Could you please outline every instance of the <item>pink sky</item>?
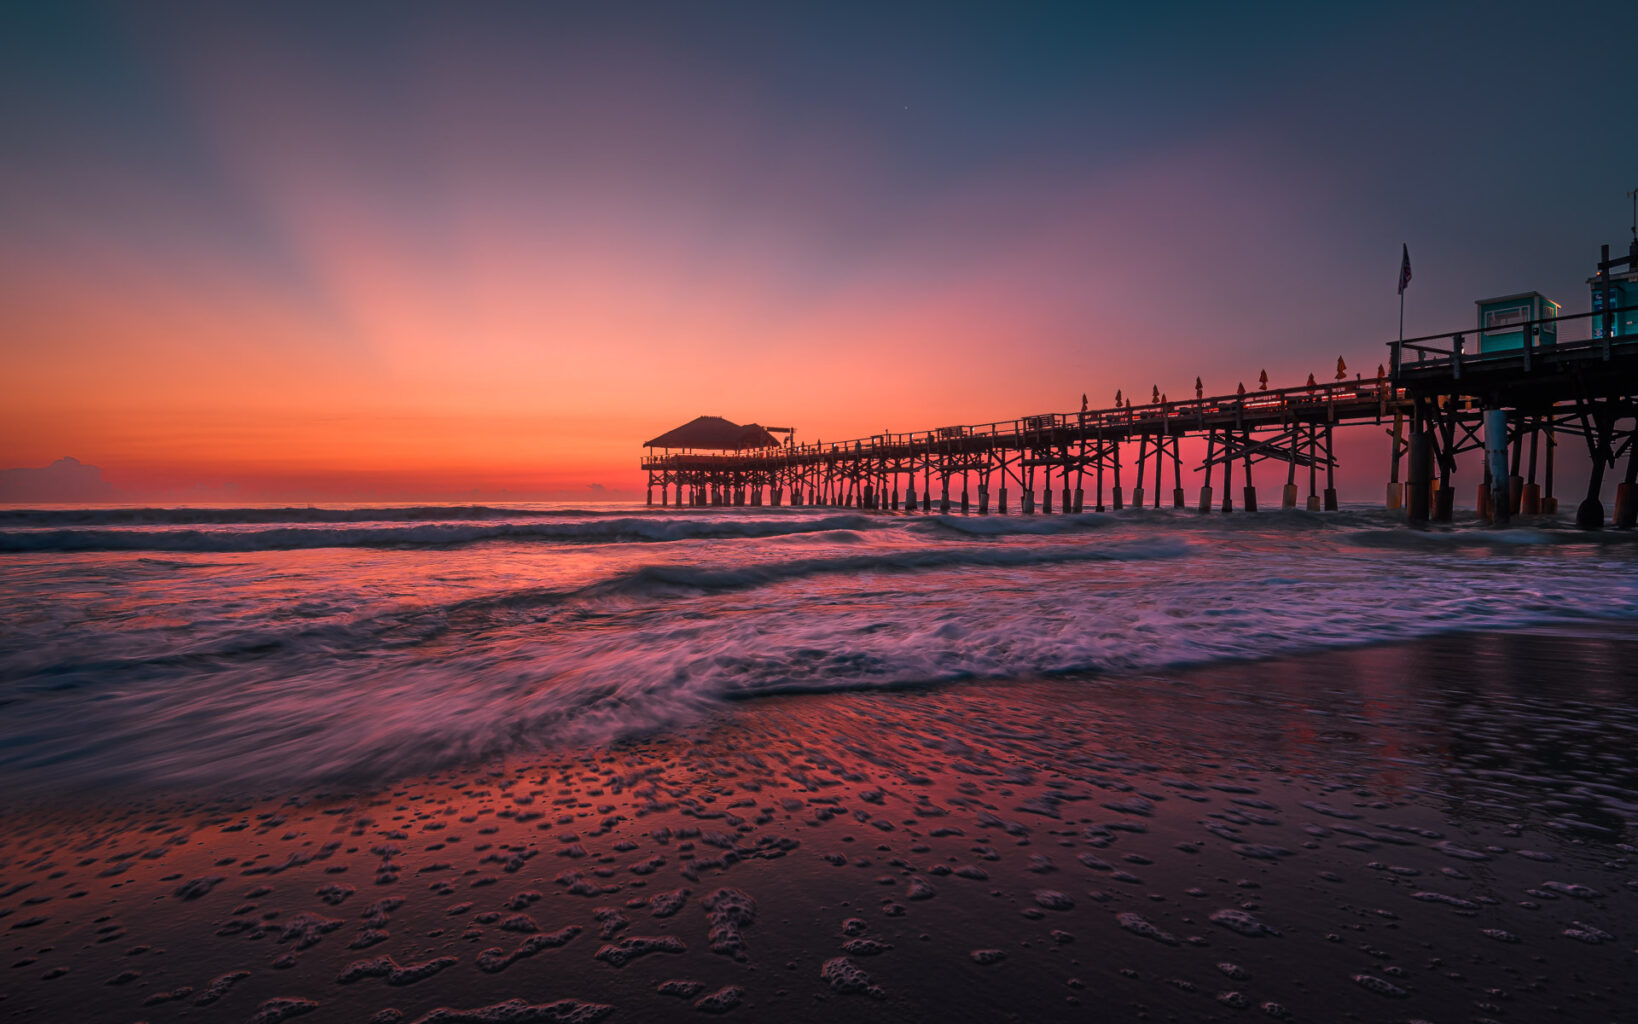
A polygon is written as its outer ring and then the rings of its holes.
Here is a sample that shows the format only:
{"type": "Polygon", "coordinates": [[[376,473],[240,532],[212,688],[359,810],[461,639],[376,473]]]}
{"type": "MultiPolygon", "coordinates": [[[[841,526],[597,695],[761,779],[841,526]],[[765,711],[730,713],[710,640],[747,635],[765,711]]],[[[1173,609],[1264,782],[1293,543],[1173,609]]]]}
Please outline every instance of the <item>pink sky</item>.
{"type": "MultiPolygon", "coordinates": [[[[1337,357],[1372,375],[1398,325],[1394,283],[1402,239],[1418,258],[1406,325],[1412,334],[1467,327],[1477,296],[1538,287],[1584,309],[1584,264],[1607,221],[1578,206],[1547,241],[1515,246],[1503,211],[1541,187],[1529,173],[1495,197],[1431,178],[1414,201],[1395,206],[1372,159],[1470,118],[1471,95],[1431,95],[1422,121],[1331,123],[1359,106],[1358,85],[1392,79],[1367,49],[1322,60],[1265,37],[1271,63],[1226,66],[1191,92],[1169,80],[1166,64],[1097,77],[1118,54],[1061,53],[1063,79],[1033,84],[1031,49],[1011,68],[969,68],[937,53],[907,64],[862,49],[852,79],[823,62],[812,80],[789,81],[779,55],[710,59],[720,42],[625,26],[585,28],[586,45],[551,47],[509,25],[407,19],[359,52],[314,41],[300,27],[225,16],[189,22],[111,18],[95,72],[23,66],[45,113],[18,129],[29,144],[0,169],[0,326],[7,366],[0,416],[0,467],[42,466],[65,454],[98,466],[129,495],[162,496],[224,488],[249,499],[586,495],[589,485],[636,493],[640,441],[703,413],[797,427],[799,441],[995,420],[1109,403],[1115,391],[1228,392],[1266,368],[1276,385],[1329,377],[1337,357]]],[[[1344,487],[1363,496],[1379,492],[1386,456],[1348,459],[1344,487]]]]}

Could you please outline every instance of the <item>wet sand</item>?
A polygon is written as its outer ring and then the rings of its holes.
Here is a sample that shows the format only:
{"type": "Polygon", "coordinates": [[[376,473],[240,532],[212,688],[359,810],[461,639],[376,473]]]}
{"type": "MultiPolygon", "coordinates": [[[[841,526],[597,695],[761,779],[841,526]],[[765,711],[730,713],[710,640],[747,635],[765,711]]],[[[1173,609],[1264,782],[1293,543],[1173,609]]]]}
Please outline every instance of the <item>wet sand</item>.
{"type": "Polygon", "coordinates": [[[1638,1003],[1638,864],[1638,637],[1592,626],[1581,632],[1481,634],[1137,676],[767,698],[735,706],[684,732],[607,749],[510,761],[394,783],[257,796],[74,796],[7,807],[0,836],[0,931],[7,945],[0,1019],[35,1021],[654,1021],[720,1014],[744,1020],[849,1021],[993,1020],[1622,1021],[1638,1003]]]}

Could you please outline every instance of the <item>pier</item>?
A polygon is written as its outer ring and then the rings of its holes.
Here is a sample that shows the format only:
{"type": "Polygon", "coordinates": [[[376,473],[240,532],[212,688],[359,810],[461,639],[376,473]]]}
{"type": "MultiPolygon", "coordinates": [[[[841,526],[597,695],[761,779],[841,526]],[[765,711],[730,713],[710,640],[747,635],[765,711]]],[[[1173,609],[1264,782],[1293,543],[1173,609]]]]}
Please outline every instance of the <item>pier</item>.
{"type": "MultiPolygon", "coordinates": [[[[1632,528],[1638,518],[1638,329],[1634,329],[1638,290],[1638,246],[1613,261],[1606,246],[1591,285],[1595,312],[1522,318],[1481,311],[1478,328],[1389,342],[1387,357],[1372,376],[1349,375],[1340,357],[1333,379],[1269,389],[1265,373],[1255,389],[1208,396],[1197,377],[1192,396],[1174,400],[1156,387],[1141,405],[1118,391],[1111,407],[1057,413],[828,442],[796,443],[791,428],[762,428],[707,416],[647,442],[648,503],[663,506],[830,506],[905,513],[1058,514],[1138,507],[1187,507],[1185,460],[1199,512],[1258,511],[1258,478],[1279,488],[1278,508],[1336,511],[1334,438],[1338,429],[1381,428],[1388,440],[1386,505],[1414,523],[1452,520],[1457,456],[1473,450],[1486,453],[1475,506],[1491,523],[1558,510],[1554,481],[1563,446],[1584,447],[1592,468],[1586,495],[1575,507],[1578,526],[1598,529],[1607,518],[1599,497],[1608,473],[1621,471],[1612,518],[1615,527],[1632,528]],[[1204,458],[1184,460],[1183,440],[1204,441],[1204,458]]],[[[1556,312],[1551,301],[1529,293],[1497,300],[1511,312],[1530,295],[1556,312]]]]}

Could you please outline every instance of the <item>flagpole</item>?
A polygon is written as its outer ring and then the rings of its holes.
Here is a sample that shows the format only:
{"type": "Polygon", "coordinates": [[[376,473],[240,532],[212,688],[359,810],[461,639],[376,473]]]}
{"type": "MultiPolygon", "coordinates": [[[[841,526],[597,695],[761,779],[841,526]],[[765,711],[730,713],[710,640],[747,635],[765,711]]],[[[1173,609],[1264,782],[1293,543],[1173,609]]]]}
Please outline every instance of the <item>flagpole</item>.
{"type": "Polygon", "coordinates": [[[1399,341],[1403,343],[1404,299],[1404,294],[1410,278],[1410,265],[1408,253],[1408,244],[1402,244],[1402,258],[1398,286],[1398,291],[1400,300],[1399,341]]]}

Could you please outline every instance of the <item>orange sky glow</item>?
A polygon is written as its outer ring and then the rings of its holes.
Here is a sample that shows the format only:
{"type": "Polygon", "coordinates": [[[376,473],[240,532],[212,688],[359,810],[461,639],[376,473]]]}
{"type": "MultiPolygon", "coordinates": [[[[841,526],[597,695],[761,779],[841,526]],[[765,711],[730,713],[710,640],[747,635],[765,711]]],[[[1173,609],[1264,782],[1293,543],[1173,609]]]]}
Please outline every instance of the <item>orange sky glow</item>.
{"type": "MultiPolygon", "coordinates": [[[[41,66],[33,83],[44,112],[18,129],[29,143],[0,165],[0,330],[6,365],[0,409],[0,467],[41,466],[65,454],[98,466],[129,496],[227,492],[247,500],[577,496],[640,492],[640,442],[703,413],[796,427],[798,440],[833,439],[1078,408],[1081,394],[1106,407],[1116,391],[1190,393],[1196,374],[1219,394],[1267,369],[1277,386],[1329,375],[1337,357],[1372,375],[1396,329],[1395,271],[1402,238],[1419,256],[1408,324],[1413,333],[1464,327],[1477,294],[1556,288],[1574,311],[1594,216],[1526,251],[1498,244],[1510,229],[1487,214],[1541,184],[1527,173],[1510,195],[1452,202],[1442,194],[1395,206],[1361,155],[1384,144],[1381,124],[1356,138],[1312,118],[1316,94],[1334,105],[1393,72],[1358,55],[1323,59],[1281,49],[1278,67],[1307,76],[1305,91],[1272,86],[1236,63],[1214,92],[1168,86],[1162,68],[1079,83],[1071,103],[1058,80],[999,96],[946,67],[901,76],[887,60],[859,70],[893,99],[798,93],[765,65],[737,67],[628,26],[544,58],[502,25],[401,26],[363,58],[232,16],[183,25],[159,16],[118,21],[96,73],[41,66]],[[1460,216],[1462,231],[1428,232],[1427,218],[1460,216]]],[[[1471,113],[1471,96],[1433,97],[1412,135],[1432,138],[1471,113]]]]}

